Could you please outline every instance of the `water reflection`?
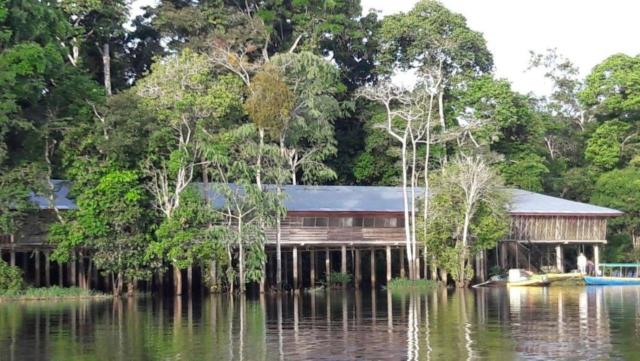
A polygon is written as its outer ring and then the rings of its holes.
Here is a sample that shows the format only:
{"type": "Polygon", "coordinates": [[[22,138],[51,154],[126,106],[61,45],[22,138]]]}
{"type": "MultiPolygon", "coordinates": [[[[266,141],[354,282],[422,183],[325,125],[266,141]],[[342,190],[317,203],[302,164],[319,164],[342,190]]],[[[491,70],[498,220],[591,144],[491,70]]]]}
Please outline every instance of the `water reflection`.
{"type": "Polygon", "coordinates": [[[577,288],[534,288],[484,289],[456,291],[441,289],[422,295],[395,295],[376,291],[348,292],[318,292],[293,295],[264,295],[255,299],[224,296],[202,298],[138,299],[94,302],[12,303],[0,304],[0,359],[103,360],[350,360],[354,359],[405,360],[555,359],[632,359],[640,353],[640,288],[577,288]]]}

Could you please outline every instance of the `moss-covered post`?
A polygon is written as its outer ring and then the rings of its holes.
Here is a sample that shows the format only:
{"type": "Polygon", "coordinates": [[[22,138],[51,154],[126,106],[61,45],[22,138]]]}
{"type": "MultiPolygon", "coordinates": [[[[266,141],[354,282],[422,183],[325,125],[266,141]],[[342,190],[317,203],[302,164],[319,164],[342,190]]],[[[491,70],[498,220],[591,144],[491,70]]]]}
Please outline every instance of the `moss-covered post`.
{"type": "Polygon", "coordinates": [[[399,248],[399,254],[400,272],[400,276],[401,278],[405,278],[405,253],[402,248],[399,248]]]}

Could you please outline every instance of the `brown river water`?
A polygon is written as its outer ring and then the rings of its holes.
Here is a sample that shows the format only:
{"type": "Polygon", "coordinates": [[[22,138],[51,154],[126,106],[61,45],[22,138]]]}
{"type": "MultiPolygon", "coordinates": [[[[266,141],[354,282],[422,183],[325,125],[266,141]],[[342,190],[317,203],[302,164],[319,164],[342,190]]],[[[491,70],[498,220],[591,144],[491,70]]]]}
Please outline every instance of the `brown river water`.
{"type": "Polygon", "coordinates": [[[419,295],[394,295],[381,291],[341,291],[306,293],[294,295],[233,298],[227,296],[183,298],[145,297],[115,301],[41,302],[0,303],[0,360],[369,360],[640,360],[640,287],[553,287],[549,288],[478,289],[458,291],[442,289],[419,295]]]}

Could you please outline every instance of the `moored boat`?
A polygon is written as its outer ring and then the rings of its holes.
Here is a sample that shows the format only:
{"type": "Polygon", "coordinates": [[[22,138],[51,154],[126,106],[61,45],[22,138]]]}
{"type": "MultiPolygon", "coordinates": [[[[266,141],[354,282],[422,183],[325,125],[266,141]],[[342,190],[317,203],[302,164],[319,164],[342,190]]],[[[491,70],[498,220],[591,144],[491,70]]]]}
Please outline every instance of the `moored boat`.
{"type": "Polygon", "coordinates": [[[542,287],[547,286],[551,283],[549,279],[546,275],[536,275],[529,271],[521,269],[511,269],[509,270],[507,286],[510,287],[542,287]]]}
{"type": "Polygon", "coordinates": [[[640,279],[639,275],[640,267],[640,263],[601,263],[598,268],[598,274],[601,276],[584,276],[584,280],[585,284],[590,285],[605,286],[609,285],[613,286],[630,285],[640,285],[640,279]]]}

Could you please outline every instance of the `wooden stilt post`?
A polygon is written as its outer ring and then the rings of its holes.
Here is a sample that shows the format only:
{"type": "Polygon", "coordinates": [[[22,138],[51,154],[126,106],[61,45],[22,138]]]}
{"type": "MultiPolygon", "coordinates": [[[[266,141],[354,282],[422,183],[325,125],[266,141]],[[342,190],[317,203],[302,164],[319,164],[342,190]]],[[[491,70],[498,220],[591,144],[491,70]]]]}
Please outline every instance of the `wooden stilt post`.
{"type": "Polygon", "coordinates": [[[187,269],[187,278],[188,290],[188,294],[192,294],[193,286],[193,267],[191,264],[187,269]]]}
{"type": "Polygon", "coordinates": [[[76,253],[74,252],[73,251],[71,259],[68,265],[69,269],[69,275],[70,279],[69,281],[71,286],[73,287],[77,286],[76,262],[76,253]]]}
{"type": "Polygon", "coordinates": [[[326,248],[325,251],[325,277],[326,281],[328,281],[331,271],[331,267],[330,252],[328,248],[326,248]]]}
{"type": "Polygon", "coordinates": [[[388,283],[390,281],[392,276],[391,261],[391,248],[390,246],[386,246],[386,279],[388,283]]]}
{"type": "Polygon", "coordinates": [[[294,246],[293,249],[293,258],[292,262],[293,274],[293,285],[295,290],[298,290],[299,286],[298,281],[298,250],[296,246],[294,246]]]}
{"type": "Polygon", "coordinates": [[[375,254],[375,249],[371,247],[370,254],[370,263],[371,283],[371,287],[374,288],[376,283],[376,273],[375,254]]]}
{"type": "Polygon", "coordinates": [[[399,249],[399,254],[400,272],[400,276],[401,278],[405,278],[405,252],[402,247],[400,248],[399,249]]]}
{"type": "Polygon", "coordinates": [[[58,283],[60,287],[64,287],[64,269],[63,264],[58,261],[58,283]]]}
{"type": "Polygon", "coordinates": [[[360,249],[356,248],[355,251],[355,287],[359,289],[362,280],[361,269],[361,258],[360,249]]]}
{"type": "Polygon", "coordinates": [[[13,267],[15,267],[16,263],[16,255],[14,250],[12,248],[10,251],[10,265],[13,267]]]}
{"type": "Polygon", "coordinates": [[[423,271],[425,281],[427,278],[428,280],[428,256],[426,243],[423,249],[423,271]]]}
{"type": "Polygon", "coordinates": [[[316,253],[314,249],[311,249],[310,252],[310,287],[313,288],[315,287],[315,278],[316,258],[316,253]]]}
{"type": "MultiPolygon", "coordinates": [[[[347,272],[347,258],[346,245],[342,245],[341,248],[341,273],[346,274],[347,272]]],[[[346,284],[343,284],[343,286],[346,286],[346,284]]]]}
{"type": "Polygon", "coordinates": [[[44,253],[45,267],[45,286],[49,287],[51,284],[50,262],[49,255],[49,251],[45,251],[44,253]]]}
{"type": "Polygon", "coordinates": [[[40,251],[36,250],[34,252],[34,262],[35,268],[34,266],[35,274],[35,283],[36,287],[37,287],[41,286],[40,263],[40,251]]]}
{"type": "Polygon", "coordinates": [[[174,265],[173,267],[174,287],[174,292],[175,296],[182,295],[182,276],[181,271],[178,267],[174,265]]]}
{"type": "Polygon", "coordinates": [[[303,261],[302,253],[302,249],[299,254],[297,266],[298,268],[298,272],[299,288],[303,288],[304,286],[304,281],[302,269],[302,259],[303,261]]]}
{"type": "Polygon", "coordinates": [[[500,256],[499,254],[500,263],[500,267],[504,269],[508,268],[508,251],[507,242],[501,241],[500,244],[499,250],[500,256]]]}
{"type": "Polygon", "coordinates": [[[84,257],[82,252],[80,252],[78,262],[78,283],[80,288],[87,289],[86,274],[84,261],[84,257]]]}
{"type": "Polygon", "coordinates": [[[563,250],[561,245],[556,245],[556,267],[560,273],[564,273],[564,265],[563,254],[563,250]]]}
{"type": "Polygon", "coordinates": [[[341,273],[346,274],[347,272],[347,257],[346,246],[344,245],[342,246],[341,247],[341,267],[340,269],[341,273]]]}
{"type": "Polygon", "coordinates": [[[598,276],[600,261],[600,252],[599,245],[595,244],[594,246],[593,244],[593,253],[595,270],[595,275],[598,276]]]}

